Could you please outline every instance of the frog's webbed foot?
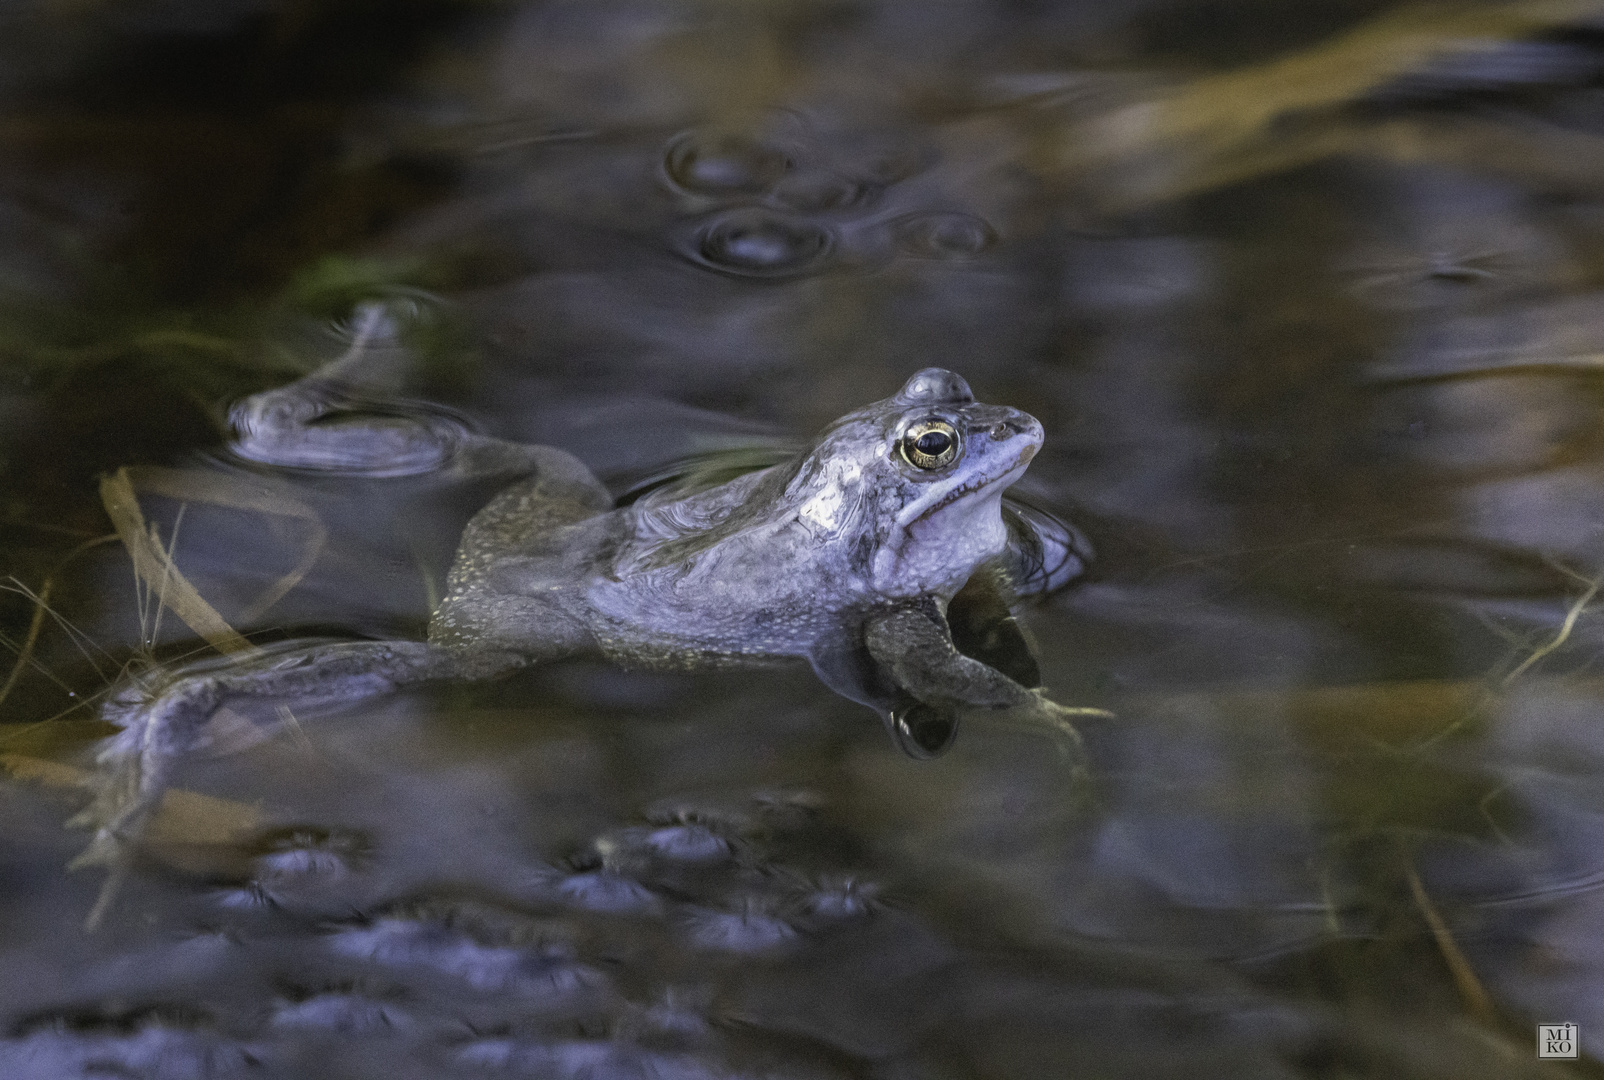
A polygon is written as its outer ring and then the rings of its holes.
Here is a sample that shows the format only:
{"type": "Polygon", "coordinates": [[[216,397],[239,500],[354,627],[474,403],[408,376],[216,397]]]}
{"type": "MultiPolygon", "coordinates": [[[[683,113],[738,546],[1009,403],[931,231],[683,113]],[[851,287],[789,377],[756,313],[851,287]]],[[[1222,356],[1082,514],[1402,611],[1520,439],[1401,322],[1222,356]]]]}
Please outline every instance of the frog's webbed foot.
{"type": "Polygon", "coordinates": [[[96,759],[100,768],[94,798],[88,807],[69,822],[71,826],[95,829],[90,846],[68,865],[69,869],[103,865],[110,871],[85,925],[92,930],[101,922],[129,869],[138,840],[161,799],[173,762],[200,739],[199,731],[216,707],[216,679],[199,676],[180,680],[150,700],[142,700],[149,692],[140,687],[128,687],[103,711],[103,718],[123,728],[121,732],[109,738],[96,759]]]}
{"type": "Polygon", "coordinates": [[[1064,706],[1048,698],[1044,690],[1034,689],[1029,700],[1001,712],[997,717],[1003,724],[1050,738],[1060,759],[1069,766],[1077,783],[1089,779],[1090,773],[1084,742],[1075,722],[1087,718],[1113,718],[1115,714],[1100,708],[1081,706],[1064,706]]]}
{"type": "MultiPolygon", "coordinates": [[[[1074,721],[1087,717],[1111,718],[1115,714],[1099,708],[1063,706],[1046,697],[1042,690],[1034,690],[1022,703],[996,711],[997,721],[1026,731],[1050,737],[1059,757],[1070,764],[1079,779],[1087,774],[1084,743],[1074,721]]],[[[911,758],[927,760],[945,753],[955,740],[962,708],[960,704],[913,701],[881,712],[894,744],[911,758]]]]}
{"type": "Polygon", "coordinates": [[[289,642],[243,661],[213,662],[158,684],[134,682],[122,689],[105,708],[103,717],[123,729],[107,740],[97,759],[101,769],[93,801],[71,824],[95,829],[92,841],[70,867],[105,866],[110,872],[86,924],[91,930],[103,919],[130,867],[143,831],[160,805],[174,767],[186,755],[210,744],[209,719],[228,701],[243,698],[281,698],[303,708],[324,708],[353,702],[409,684],[442,678],[488,678],[521,665],[521,658],[507,654],[469,657],[419,642],[289,642]]]}

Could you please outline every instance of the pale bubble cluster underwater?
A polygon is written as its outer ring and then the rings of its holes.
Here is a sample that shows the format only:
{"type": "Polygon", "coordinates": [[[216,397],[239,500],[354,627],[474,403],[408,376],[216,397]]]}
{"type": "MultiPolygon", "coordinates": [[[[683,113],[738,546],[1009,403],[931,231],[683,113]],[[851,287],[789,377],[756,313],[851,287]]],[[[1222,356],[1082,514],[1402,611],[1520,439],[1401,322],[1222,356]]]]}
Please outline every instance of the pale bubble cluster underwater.
{"type": "Polygon", "coordinates": [[[1604,1046],[1604,1],[1338,0],[354,0],[68,3],[0,3],[0,1078],[719,1078],[1033,1080],[1042,1077],[1442,1078],[1599,1076],[1604,1046]],[[83,929],[107,874],[67,866],[84,847],[104,696],[132,676],[203,661],[239,640],[421,638],[464,524],[505,478],[453,470],[435,449],[466,432],[567,449],[623,499],[758,469],[928,366],[959,372],[980,398],[1040,419],[1046,441],[1017,487],[1025,522],[1073,526],[1021,617],[1054,700],[1113,713],[1083,718],[1084,760],[1006,718],[972,710],[945,755],[916,761],[806,669],[656,674],[577,660],[327,708],[287,699],[218,714],[203,753],[186,755],[96,931],[83,929]],[[365,453],[341,459],[333,420],[264,460],[227,449],[238,403],[348,354],[375,304],[396,321],[394,380],[365,453]],[[1538,1058],[1537,1024],[1577,1024],[1579,1059],[1538,1058]]]}

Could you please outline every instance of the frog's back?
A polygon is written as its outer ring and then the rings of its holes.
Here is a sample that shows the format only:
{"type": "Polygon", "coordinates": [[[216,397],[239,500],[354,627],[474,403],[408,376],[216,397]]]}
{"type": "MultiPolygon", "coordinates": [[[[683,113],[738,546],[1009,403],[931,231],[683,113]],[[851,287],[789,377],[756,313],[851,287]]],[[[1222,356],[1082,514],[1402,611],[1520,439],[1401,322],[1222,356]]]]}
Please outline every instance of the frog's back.
{"type": "Polygon", "coordinates": [[[744,666],[807,653],[815,639],[837,622],[834,603],[820,603],[854,591],[828,568],[833,562],[801,523],[776,511],[774,496],[796,472],[796,462],[755,472],[692,494],[663,491],[619,509],[577,461],[562,454],[531,479],[505,490],[476,515],[466,530],[451,573],[449,593],[431,623],[431,641],[452,647],[505,649],[533,658],[594,651],[632,667],[744,666]]]}

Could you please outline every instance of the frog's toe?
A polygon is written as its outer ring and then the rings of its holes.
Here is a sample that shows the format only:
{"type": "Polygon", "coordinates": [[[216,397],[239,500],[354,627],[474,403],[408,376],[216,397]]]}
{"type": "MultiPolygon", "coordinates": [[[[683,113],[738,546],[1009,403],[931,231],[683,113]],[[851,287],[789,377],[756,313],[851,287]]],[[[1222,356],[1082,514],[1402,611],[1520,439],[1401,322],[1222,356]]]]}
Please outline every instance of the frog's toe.
{"type": "Polygon", "coordinates": [[[1058,715],[1056,710],[1042,709],[1034,717],[1050,736],[1060,759],[1080,764],[1084,755],[1084,742],[1074,723],[1064,716],[1058,715]]]}
{"type": "Polygon", "coordinates": [[[119,838],[115,831],[108,827],[98,828],[89,845],[78,855],[68,863],[68,871],[98,867],[115,867],[127,861],[130,845],[126,840],[119,838]]]}
{"type": "Polygon", "coordinates": [[[87,847],[68,864],[67,869],[103,868],[109,871],[85,924],[87,931],[96,929],[112,905],[133,862],[144,829],[162,795],[160,777],[141,777],[124,769],[115,771],[104,780],[102,789],[90,806],[69,821],[70,826],[94,828],[94,835],[87,847]]]}
{"type": "MultiPolygon", "coordinates": [[[[88,868],[102,868],[108,872],[98,892],[96,901],[85,921],[85,930],[92,931],[97,929],[114,902],[134,859],[137,828],[131,832],[113,823],[99,826],[88,846],[67,865],[69,871],[88,868]]],[[[88,816],[87,812],[74,819],[73,824],[93,824],[82,819],[88,816]]]]}
{"type": "Polygon", "coordinates": [[[1029,703],[1006,714],[1011,721],[1051,737],[1061,759],[1070,764],[1077,778],[1084,779],[1089,775],[1084,743],[1075,721],[1087,717],[1112,718],[1115,714],[1099,708],[1063,706],[1049,699],[1043,690],[1035,690],[1029,703]]]}

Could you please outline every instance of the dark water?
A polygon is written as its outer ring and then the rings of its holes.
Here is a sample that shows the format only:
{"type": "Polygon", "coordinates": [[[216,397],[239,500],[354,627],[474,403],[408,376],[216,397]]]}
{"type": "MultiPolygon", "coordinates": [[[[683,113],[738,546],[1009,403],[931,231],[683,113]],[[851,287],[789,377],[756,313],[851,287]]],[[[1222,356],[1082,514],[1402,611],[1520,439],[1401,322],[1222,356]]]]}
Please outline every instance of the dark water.
{"type": "Polygon", "coordinates": [[[1573,1022],[1596,1057],[1604,1028],[1604,640],[1593,604],[1604,570],[1604,5],[1197,2],[281,2],[0,4],[0,569],[0,643],[28,660],[2,693],[0,1072],[4,1077],[1193,1077],[1593,1076],[1598,1065],[1537,1060],[1533,1025],[1573,1022]],[[1053,696],[1117,713],[1084,725],[1092,779],[1081,784],[1045,738],[973,715],[947,757],[916,763],[806,672],[659,676],[570,663],[499,684],[396,695],[336,713],[237,718],[215,756],[190,760],[103,928],[83,933],[102,872],[70,871],[97,736],[94,703],[123,666],[175,661],[205,646],[137,589],[96,487],[122,465],[175,563],[230,626],[265,640],[292,634],[419,636],[463,522],[490,492],[428,473],[382,480],[276,472],[221,455],[229,402],[304,374],[341,351],[359,301],[410,304],[419,367],[405,392],[459,410],[494,435],[568,447],[619,492],[689,454],[797,438],[935,364],[1043,420],[1048,440],[1021,489],[1087,531],[1100,553],[1091,576],[1026,613],[1053,696]]]}

